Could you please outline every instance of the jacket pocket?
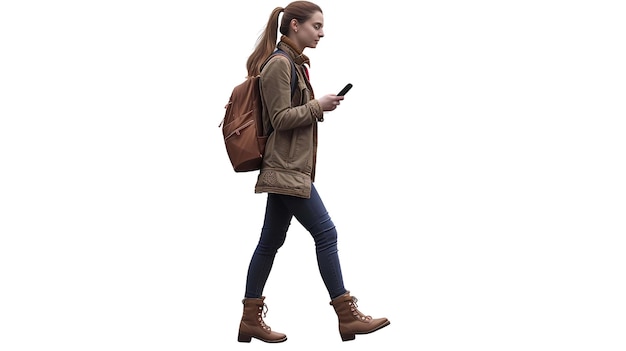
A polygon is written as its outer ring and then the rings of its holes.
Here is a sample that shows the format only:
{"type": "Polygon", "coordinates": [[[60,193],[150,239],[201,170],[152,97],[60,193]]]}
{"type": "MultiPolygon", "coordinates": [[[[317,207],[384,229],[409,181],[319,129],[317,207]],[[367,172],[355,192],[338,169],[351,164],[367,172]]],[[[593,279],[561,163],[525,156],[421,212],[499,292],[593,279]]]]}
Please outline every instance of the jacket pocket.
{"type": "Polygon", "coordinates": [[[290,143],[288,159],[288,162],[294,162],[299,153],[301,140],[300,141],[301,135],[301,128],[297,128],[297,129],[292,130],[292,133],[290,143]]]}

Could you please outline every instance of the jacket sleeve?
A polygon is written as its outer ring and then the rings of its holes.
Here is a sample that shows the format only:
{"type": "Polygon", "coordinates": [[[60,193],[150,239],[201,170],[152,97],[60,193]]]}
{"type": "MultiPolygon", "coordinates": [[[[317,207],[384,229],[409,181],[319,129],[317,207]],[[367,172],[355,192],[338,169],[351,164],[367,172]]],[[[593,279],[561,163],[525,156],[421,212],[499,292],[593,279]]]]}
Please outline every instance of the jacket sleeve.
{"type": "Polygon", "coordinates": [[[277,55],[266,64],[261,73],[260,85],[264,108],[266,109],[272,125],[275,130],[287,130],[310,125],[316,123],[317,119],[323,117],[323,111],[317,100],[311,100],[302,106],[291,107],[291,64],[287,58],[277,55]]]}

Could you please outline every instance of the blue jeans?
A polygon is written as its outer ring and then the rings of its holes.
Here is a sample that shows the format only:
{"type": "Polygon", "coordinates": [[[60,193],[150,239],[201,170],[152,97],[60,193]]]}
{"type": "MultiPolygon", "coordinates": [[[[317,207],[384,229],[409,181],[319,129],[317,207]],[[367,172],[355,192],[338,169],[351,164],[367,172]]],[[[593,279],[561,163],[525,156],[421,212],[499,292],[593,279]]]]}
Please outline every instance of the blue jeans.
{"type": "Polygon", "coordinates": [[[248,269],[245,298],[257,298],[261,297],[275,258],[277,251],[284,243],[292,217],[296,218],[301,225],[312,235],[315,244],[318,267],[322,278],[331,299],[338,297],[346,292],[344,286],[338,254],[337,241],[337,231],[315,187],[312,184],[311,195],[309,199],[277,194],[268,193],[264,223],[261,232],[260,239],[254,252],[248,269]]]}

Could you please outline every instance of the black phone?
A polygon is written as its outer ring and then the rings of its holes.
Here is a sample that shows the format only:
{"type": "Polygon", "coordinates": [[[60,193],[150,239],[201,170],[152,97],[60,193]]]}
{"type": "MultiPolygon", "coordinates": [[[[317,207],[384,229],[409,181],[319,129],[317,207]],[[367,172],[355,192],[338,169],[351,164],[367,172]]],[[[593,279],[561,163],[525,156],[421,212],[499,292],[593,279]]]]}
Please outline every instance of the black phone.
{"type": "Polygon", "coordinates": [[[343,96],[351,89],[353,85],[350,83],[349,83],[336,95],[339,96],[343,96]]]}

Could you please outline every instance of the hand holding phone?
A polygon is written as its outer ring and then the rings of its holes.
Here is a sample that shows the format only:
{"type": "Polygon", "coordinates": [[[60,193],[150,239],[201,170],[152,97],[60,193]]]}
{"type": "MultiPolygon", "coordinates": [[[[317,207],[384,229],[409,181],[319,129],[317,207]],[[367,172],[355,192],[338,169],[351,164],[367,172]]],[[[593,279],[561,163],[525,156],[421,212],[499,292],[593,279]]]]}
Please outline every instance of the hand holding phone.
{"type": "Polygon", "coordinates": [[[339,96],[343,96],[351,89],[353,85],[350,83],[349,83],[336,95],[339,96]]]}

